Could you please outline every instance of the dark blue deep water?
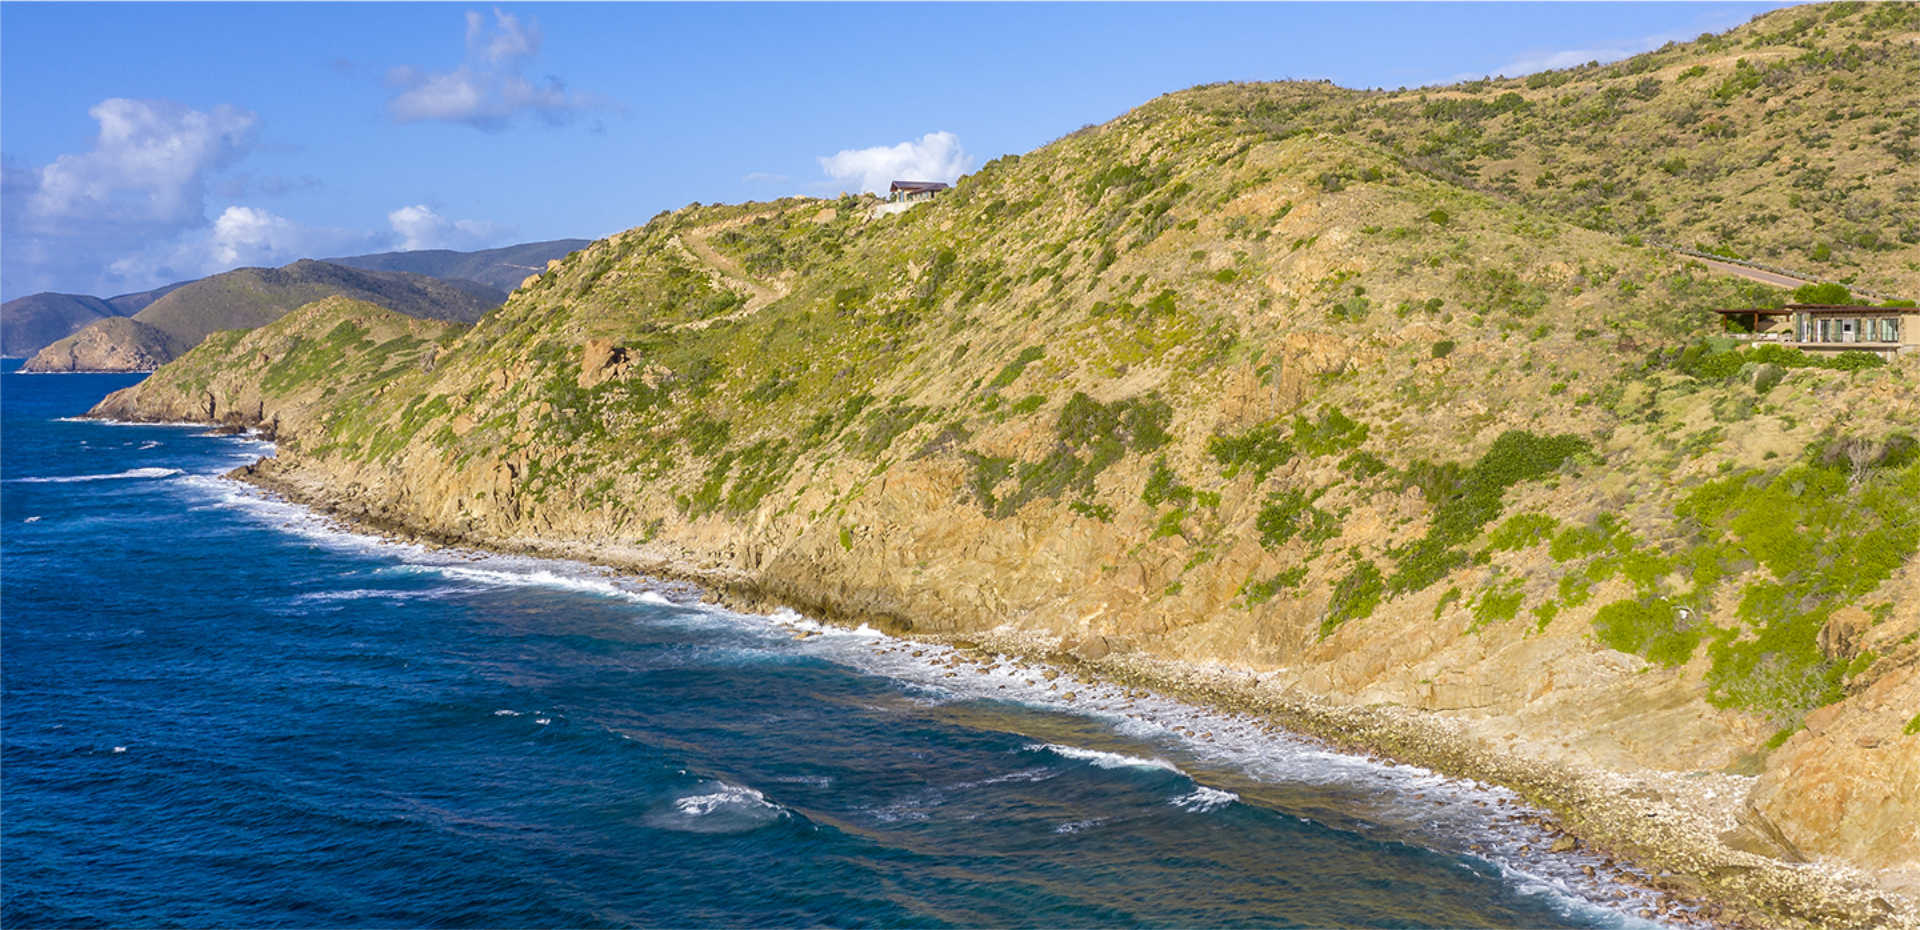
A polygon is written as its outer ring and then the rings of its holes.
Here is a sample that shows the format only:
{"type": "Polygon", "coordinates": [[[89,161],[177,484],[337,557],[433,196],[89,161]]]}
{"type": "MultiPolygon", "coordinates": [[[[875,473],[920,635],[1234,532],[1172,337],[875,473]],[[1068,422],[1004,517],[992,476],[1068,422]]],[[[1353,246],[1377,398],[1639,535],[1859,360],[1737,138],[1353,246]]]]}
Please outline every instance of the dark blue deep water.
{"type": "Polygon", "coordinates": [[[1539,841],[1503,821],[1501,793],[1335,753],[1243,721],[1081,684],[1071,705],[1038,674],[1006,664],[949,675],[945,652],[855,631],[821,631],[797,616],[743,617],[693,603],[684,592],[561,563],[421,550],[349,535],[214,476],[270,449],[192,428],[65,421],[134,376],[27,376],[5,373],[0,657],[4,662],[3,766],[0,770],[0,922],[8,926],[1622,926],[1618,913],[1591,905],[1617,889],[1577,884],[1579,861],[1531,858],[1518,847],[1539,841]]]}

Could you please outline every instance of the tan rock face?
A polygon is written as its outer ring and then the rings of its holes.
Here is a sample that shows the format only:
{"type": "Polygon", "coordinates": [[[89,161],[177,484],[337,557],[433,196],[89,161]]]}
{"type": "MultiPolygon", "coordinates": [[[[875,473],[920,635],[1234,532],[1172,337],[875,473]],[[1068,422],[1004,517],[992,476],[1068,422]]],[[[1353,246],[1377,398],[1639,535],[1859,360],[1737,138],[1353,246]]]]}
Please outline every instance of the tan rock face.
{"type": "Polygon", "coordinates": [[[24,364],[21,370],[32,372],[118,371],[150,371],[171,360],[179,350],[175,340],[161,330],[132,319],[116,317],[100,321],[43,349],[24,364]]]}
{"type": "Polygon", "coordinates": [[[631,363],[628,349],[611,344],[607,339],[591,339],[583,347],[580,373],[575,382],[583,390],[609,380],[624,377],[631,363]]]}
{"type": "Polygon", "coordinates": [[[1920,820],[1914,817],[1914,799],[1920,796],[1920,734],[1905,731],[1920,712],[1920,669],[1908,665],[1880,678],[1864,691],[1809,718],[1809,726],[1778,749],[1751,795],[1754,812],[1770,821],[1794,845],[1811,854],[1844,856],[1903,871],[1914,890],[1920,890],[1920,820]]]}

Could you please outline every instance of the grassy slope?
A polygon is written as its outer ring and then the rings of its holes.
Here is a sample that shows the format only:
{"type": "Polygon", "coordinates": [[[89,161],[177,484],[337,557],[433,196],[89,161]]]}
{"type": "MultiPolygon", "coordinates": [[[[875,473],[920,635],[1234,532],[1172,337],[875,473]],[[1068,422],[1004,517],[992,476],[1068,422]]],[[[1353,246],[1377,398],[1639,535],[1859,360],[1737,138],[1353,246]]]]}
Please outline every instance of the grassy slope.
{"type": "Polygon", "coordinates": [[[1911,297],[1920,287],[1920,173],[1912,168],[1920,151],[1920,9],[1912,4],[1833,5],[1772,15],[1725,34],[1709,35],[1615,63],[1412,92],[1364,93],[1317,86],[1218,87],[1202,97],[1224,114],[1246,117],[1278,133],[1333,126],[1391,149],[1441,177],[1540,207],[1582,225],[1799,269],[1811,275],[1911,297]]]}
{"type": "MultiPolygon", "coordinates": [[[[1395,99],[1298,84],[1184,91],[1021,157],[999,158],[930,205],[872,222],[858,199],[685,208],[571,255],[439,353],[431,369],[396,367],[377,404],[322,399],[308,382],[230,379],[223,407],[244,409],[249,390],[265,414],[300,391],[310,415],[285,445],[287,464],[347,475],[416,526],[483,539],[544,538],[672,548],[827,604],[935,629],[1017,624],[1071,635],[1114,634],[1151,650],[1265,667],[1312,667],[1325,688],[1432,706],[1524,714],[1538,696],[1532,664],[1497,665],[1499,655],[1549,646],[1575,655],[1571,673],[1633,654],[1634,671],[1571,692],[1594,716],[1542,723],[1574,739],[1662,755],[1671,765],[1752,767],[1814,708],[1911,669],[1920,619],[1894,596],[1916,584],[1920,459],[1898,434],[1920,420],[1913,366],[1848,370],[1740,357],[1698,340],[1715,326],[1706,307],[1781,297],[1604,230],[1576,200],[1465,188],[1397,140],[1334,116],[1395,99]],[[1652,726],[1666,694],[1679,703],[1677,731],[1652,726]],[[1276,124],[1272,99],[1314,104],[1276,124]],[[1833,620],[1865,631],[1844,643],[1823,633],[1833,620]]],[[[1787,9],[1719,38],[1570,77],[1557,96],[1673,73],[1645,103],[1672,103],[1714,83],[1730,48],[1770,62],[1805,50],[1748,43],[1779,34],[1866,47],[1845,75],[1796,67],[1760,81],[1777,98],[1830,95],[1866,120],[1907,125],[1909,91],[1861,94],[1911,65],[1877,50],[1909,41],[1914,7],[1787,9]]],[[[1758,203],[1786,186],[1766,161],[1698,185],[1662,184],[1663,218],[1724,209],[1716,183],[1758,203]]],[[[1910,181],[1883,147],[1861,147],[1867,182],[1836,187],[1835,215],[1910,181]]],[[[1834,254],[1883,288],[1912,280],[1907,250],[1845,249],[1834,254]]],[[[1552,157],[1565,183],[1620,177],[1594,155],[1552,157]]],[[[1780,255],[1802,246],[1787,222],[1752,226],[1780,255]]],[[[208,344],[190,364],[251,366],[244,351],[208,344]]],[[[1456,137],[1468,122],[1434,112],[1422,132],[1456,137]]],[[[1736,94],[1725,118],[1751,115],[1736,94]]]]}

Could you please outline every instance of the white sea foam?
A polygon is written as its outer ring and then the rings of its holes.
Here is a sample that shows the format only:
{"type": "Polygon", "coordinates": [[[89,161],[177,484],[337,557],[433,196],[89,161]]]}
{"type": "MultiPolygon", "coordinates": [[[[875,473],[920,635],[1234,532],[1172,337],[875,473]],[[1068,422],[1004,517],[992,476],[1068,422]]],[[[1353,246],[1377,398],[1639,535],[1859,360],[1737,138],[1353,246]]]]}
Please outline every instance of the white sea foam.
{"type": "Polygon", "coordinates": [[[158,441],[145,441],[138,446],[138,450],[143,451],[159,447],[162,443],[158,441]]]}
{"type": "Polygon", "coordinates": [[[469,586],[442,586],[416,590],[394,589],[357,589],[310,592],[292,597],[294,603],[321,603],[363,600],[381,600],[402,601],[443,598],[452,595],[471,593],[481,589],[469,586]]]}
{"type": "Polygon", "coordinates": [[[1057,825],[1053,832],[1057,834],[1073,834],[1083,832],[1108,821],[1111,818],[1093,818],[1089,819],[1068,822],[1057,825]]]}
{"type": "Polygon", "coordinates": [[[766,799],[761,792],[749,787],[715,781],[705,783],[657,808],[645,819],[648,824],[660,829],[698,833],[739,833],[754,830],[791,815],[786,809],[766,799]]]}
{"type": "Polygon", "coordinates": [[[167,478],[184,474],[182,469],[175,468],[143,467],[110,474],[95,474],[68,476],[33,476],[7,479],[12,482],[23,483],[66,483],[114,480],[167,478]]]}
{"type": "Polygon", "coordinates": [[[185,427],[204,428],[208,425],[204,422],[182,421],[129,421],[107,418],[83,416],[56,417],[55,422],[84,423],[128,427],[171,427],[176,428],[185,427]]]}
{"type": "Polygon", "coordinates": [[[419,570],[430,571],[452,578],[499,586],[539,587],[586,593],[643,603],[670,603],[655,593],[630,590],[611,580],[545,569],[516,571],[447,564],[415,565],[419,570]]]}
{"type": "Polygon", "coordinates": [[[509,709],[496,709],[492,715],[497,717],[508,716],[521,716],[520,712],[509,709]]]}
{"type": "Polygon", "coordinates": [[[42,520],[44,518],[39,515],[33,515],[25,518],[22,522],[27,524],[36,523],[42,520]]]}
{"type": "Polygon", "coordinates": [[[1181,771],[1174,765],[1163,759],[1141,757],[1050,743],[1034,743],[1024,747],[1026,751],[1036,752],[1045,751],[1065,758],[1088,762],[1096,767],[1106,769],[1135,768],[1149,768],[1175,772],[1181,771]]]}
{"type": "Polygon", "coordinates": [[[1239,795],[1229,791],[1202,786],[1197,786],[1195,791],[1173,799],[1168,803],[1194,813],[1208,813],[1229,805],[1239,800],[1239,795]]]}

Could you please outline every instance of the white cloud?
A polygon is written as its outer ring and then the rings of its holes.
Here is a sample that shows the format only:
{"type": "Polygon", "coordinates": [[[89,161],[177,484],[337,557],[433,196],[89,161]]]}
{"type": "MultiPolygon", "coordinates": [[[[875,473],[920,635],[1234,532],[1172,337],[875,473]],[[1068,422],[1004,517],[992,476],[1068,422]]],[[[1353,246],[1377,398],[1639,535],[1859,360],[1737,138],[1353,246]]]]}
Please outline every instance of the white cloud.
{"type": "Polygon", "coordinates": [[[474,10],[466,14],[466,61],[449,71],[433,72],[407,65],[389,68],[385,81],[395,92],[388,102],[389,113],[400,122],[441,121],[468,125],[485,130],[503,129],[521,113],[534,114],[553,124],[565,122],[578,112],[601,105],[595,97],[569,92],[560,78],[549,75],[535,82],[522,73],[530,60],[538,55],[542,39],[537,24],[496,9],[490,18],[474,10]]]}
{"type": "Polygon", "coordinates": [[[63,155],[40,170],[38,184],[27,204],[30,218],[39,223],[114,218],[124,221],[179,225],[202,219],[205,176],[237,158],[247,147],[258,121],[254,114],[223,104],[203,113],[170,101],[110,98],[88,110],[101,127],[91,152],[63,155]]]}
{"type": "Polygon", "coordinates": [[[833,155],[818,158],[821,166],[830,177],[840,181],[856,181],[861,191],[883,192],[893,180],[923,180],[952,182],[969,167],[969,158],[964,151],[957,136],[950,132],[940,131],[926,134],[918,140],[903,142],[895,145],[843,150],[833,155]]]}
{"type": "Polygon", "coordinates": [[[462,219],[453,220],[443,217],[429,206],[416,204],[399,208],[388,213],[388,222],[399,242],[398,249],[405,251],[428,249],[472,250],[492,246],[511,231],[491,222],[462,219]]]}
{"type": "MultiPolygon", "coordinates": [[[[49,288],[104,292],[122,283],[107,270],[117,257],[140,253],[207,226],[206,199],[210,185],[226,183],[221,173],[248,153],[260,119],[254,114],[226,104],[200,110],[173,101],[109,98],[88,110],[100,128],[88,151],[61,155],[41,167],[6,164],[4,223],[0,223],[0,275],[7,297],[49,288]]],[[[165,282],[141,280],[129,290],[165,282]]]]}
{"type": "Polygon", "coordinates": [[[494,29],[489,33],[484,15],[476,11],[467,11],[467,42],[469,54],[495,65],[507,64],[521,58],[530,57],[537,53],[542,37],[536,23],[530,22],[523,26],[516,16],[494,9],[494,29]]]}
{"type": "Polygon", "coordinates": [[[163,283],[196,278],[241,267],[282,265],[298,259],[369,252],[386,248],[390,242],[384,234],[332,227],[309,226],[260,208],[230,204],[208,225],[165,240],[155,241],[107,262],[99,280],[110,286],[102,290],[117,292],[137,290],[163,283]]]}

